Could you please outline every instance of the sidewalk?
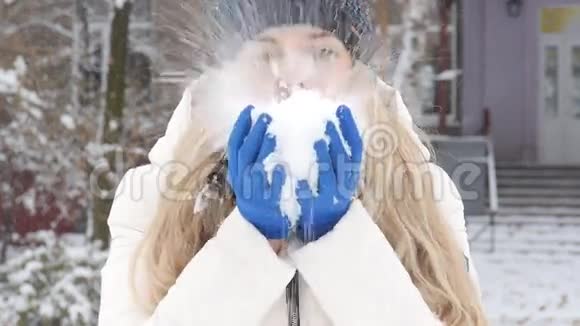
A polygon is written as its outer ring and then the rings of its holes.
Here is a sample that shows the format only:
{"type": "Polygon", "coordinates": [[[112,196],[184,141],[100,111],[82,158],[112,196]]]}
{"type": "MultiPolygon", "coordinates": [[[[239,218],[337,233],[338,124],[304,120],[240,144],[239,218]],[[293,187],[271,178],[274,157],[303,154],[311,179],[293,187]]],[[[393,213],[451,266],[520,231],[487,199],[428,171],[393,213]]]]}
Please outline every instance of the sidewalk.
{"type": "Polygon", "coordinates": [[[580,218],[532,217],[521,217],[501,218],[510,224],[497,225],[497,249],[495,253],[487,253],[487,239],[483,238],[471,244],[473,256],[480,275],[484,304],[492,325],[554,325],[561,326],[580,325],[580,218]]]}

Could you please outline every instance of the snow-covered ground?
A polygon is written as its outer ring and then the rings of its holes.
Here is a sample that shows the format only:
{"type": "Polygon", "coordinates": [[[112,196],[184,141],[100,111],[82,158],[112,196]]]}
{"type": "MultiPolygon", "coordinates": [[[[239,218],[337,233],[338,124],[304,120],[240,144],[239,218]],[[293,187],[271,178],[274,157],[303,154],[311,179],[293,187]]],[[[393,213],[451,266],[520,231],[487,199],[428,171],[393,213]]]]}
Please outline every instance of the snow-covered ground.
{"type": "MultiPolygon", "coordinates": [[[[526,325],[535,326],[553,325],[558,326],[580,326],[580,218],[536,217],[510,217],[498,219],[496,249],[494,253],[489,252],[488,233],[472,243],[473,258],[479,272],[484,304],[492,326],[526,325]]],[[[88,244],[81,238],[68,237],[57,243],[54,238],[41,232],[37,240],[47,244],[9,256],[10,262],[0,267],[0,325],[16,325],[18,320],[26,325],[35,325],[39,318],[61,318],[59,325],[91,324],[95,321],[98,307],[98,281],[99,271],[107,255],[88,244]]],[[[472,235],[482,225],[478,221],[469,225],[472,235]]]]}
{"type": "MultiPolygon", "coordinates": [[[[484,303],[492,325],[558,325],[580,325],[580,217],[573,218],[501,217],[497,220],[507,223],[496,226],[497,233],[496,250],[492,253],[488,252],[488,232],[472,243],[473,258],[479,271],[484,303]]],[[[473,223],[470,227],[471,234],[481,225],[473,223]]]]}

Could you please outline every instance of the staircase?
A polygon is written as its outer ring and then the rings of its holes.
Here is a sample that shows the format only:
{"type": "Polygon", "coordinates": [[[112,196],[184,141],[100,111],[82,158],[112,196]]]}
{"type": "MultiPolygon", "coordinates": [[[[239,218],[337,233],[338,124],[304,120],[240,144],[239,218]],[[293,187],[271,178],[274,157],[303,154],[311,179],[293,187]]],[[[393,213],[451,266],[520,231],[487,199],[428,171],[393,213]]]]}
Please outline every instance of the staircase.
{"type": "Polygon", "coordinates": [[[500,215],[551,216],[580,216],[580,167],[551,166],[515,163],[498,163],[497,168],[497,173],[500,215]]]}

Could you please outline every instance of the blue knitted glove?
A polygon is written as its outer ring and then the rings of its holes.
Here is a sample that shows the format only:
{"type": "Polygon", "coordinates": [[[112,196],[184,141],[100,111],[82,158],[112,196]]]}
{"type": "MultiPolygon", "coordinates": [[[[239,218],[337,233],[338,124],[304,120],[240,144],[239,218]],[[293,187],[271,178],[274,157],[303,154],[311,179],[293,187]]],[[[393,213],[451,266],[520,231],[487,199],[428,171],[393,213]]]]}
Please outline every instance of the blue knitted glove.
{"type": "Polygon", "coordinates": [[[252,128],[251,112],[254,107],[248,107],[239,116],[228,141],[228,181],[236,197],[236,204],[242,216],[253,225],[268,239],[287,239],[289,232],[290,224],[288,218],[282,214],[279,206],[282,189],[286,176],[283,166],[278,166],[273,170],[271,186],[268,182],[266,173],[264,169],[263,160],[274,151],[276,145],[275,138],[265,133],[272,118],[263,113],[252,128]]]}
{"type": "Polygon", "coordinates": [[[317,161],[319,166],[318,189],[318,194],[313,194],[307,182],[303,180],[299,181],[297,191],[298,201],[301,207],[301,214],[297,229],[297,236],[305,242],[313,241],[318,239],[330,231],[346,213],[356,191],[360,174],[363,146],[361,138],[350,110],[343,106],[338,109],[337,114],[340,124],[340,128],[344,138],[351,149],[350,155],[347,154],[339,135],[333,123],[328,123],[326,133],[330,140],[329,146],[325,141],[321,140],[314,144],[314,148],[317,154],[317,161]]]}

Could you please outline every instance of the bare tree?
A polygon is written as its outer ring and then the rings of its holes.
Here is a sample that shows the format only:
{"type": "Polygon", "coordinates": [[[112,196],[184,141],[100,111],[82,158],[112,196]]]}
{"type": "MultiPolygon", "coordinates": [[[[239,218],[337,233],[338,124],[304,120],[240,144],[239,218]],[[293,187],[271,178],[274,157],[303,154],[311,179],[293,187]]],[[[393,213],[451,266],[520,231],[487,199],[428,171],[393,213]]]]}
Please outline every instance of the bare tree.
{"type": "Polygon", "coordinates": [[[129,28],[132,4],[130,1],[116,1],[114,9],[110,32],[110,54],[107,81],[106,102],[103,129],[103,143],[114,150],[108,150],[105,154],[105,159],[110,172],[101,175],[98,180],[100,189],[105,189],[109,191],[105,198],[99,193],[94,200],[93,223],[93,239],[102,241],[105,246],[109,242],[109,231],[107,225],[107,219],[112,202],[111,193],[116,185],[114,174],[119,172],[115,158],[116,148],[122,148],[123,112],[125,104],[125,82],[126,64],[128,52],[129,28]]]}

